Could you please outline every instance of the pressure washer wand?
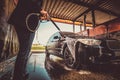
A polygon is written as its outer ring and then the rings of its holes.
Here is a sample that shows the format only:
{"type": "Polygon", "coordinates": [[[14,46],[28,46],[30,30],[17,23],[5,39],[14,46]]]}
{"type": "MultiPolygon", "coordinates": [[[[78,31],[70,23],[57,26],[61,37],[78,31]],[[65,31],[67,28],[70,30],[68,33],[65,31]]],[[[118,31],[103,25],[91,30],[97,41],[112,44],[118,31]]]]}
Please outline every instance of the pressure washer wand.
{"type": "Polygon", "coordinates": [[[49,20],[53,23],[58,30],[61,31],[59,27],[57,25],[51,18],[49,15],[49,20]]]}

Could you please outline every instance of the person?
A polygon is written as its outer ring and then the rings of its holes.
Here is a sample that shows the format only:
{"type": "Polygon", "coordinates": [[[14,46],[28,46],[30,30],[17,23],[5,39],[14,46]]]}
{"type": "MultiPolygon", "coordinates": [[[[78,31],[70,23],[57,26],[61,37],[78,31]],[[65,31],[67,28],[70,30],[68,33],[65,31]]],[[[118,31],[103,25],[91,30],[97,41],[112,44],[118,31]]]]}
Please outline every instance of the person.
{"type": "MultiPolygon", "coordinates": [[[[43,19],[47,19],[48,14],[47,13],[46,11],[42,10],[42,2],[44,1],[40,0],[18,0],[18,2],[15,1],[15,3],[17,3],[16,7],[12,13],[8,21],[9,24],[13,25],[17,33],[19,42],[19,52],[18,52],[15,64],[13,76],[13,80],[26,80],[26,76],[27,74],[26,70],[26,66],[28,58],[31,48],[32,44],[35,34],[34,32],[30,32],[27,28],[26,25],[25,21],[26,23],[26,18],[28,14],[33,13],[40,13],[42,14],[41,18],[43,19]]],[[[34,19],[33,22],[34,24],[34,19]]]]}

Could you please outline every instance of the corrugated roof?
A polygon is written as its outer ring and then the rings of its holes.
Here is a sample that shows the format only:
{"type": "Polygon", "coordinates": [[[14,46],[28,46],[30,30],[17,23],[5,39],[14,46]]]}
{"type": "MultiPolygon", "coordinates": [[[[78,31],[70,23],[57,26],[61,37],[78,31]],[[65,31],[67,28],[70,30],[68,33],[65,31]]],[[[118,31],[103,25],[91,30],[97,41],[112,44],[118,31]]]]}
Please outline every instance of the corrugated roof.
{"type": "Polygon", "coordinates": [[[47,11],[50,15],[51,17],[56,18],[68,20],[84,22],[83,21],[84,18],[82,14],[86,12],[86,17],[87,15],[86,22],[88,23],[92,23],[91,10],[95,10],[95,16],[96,24],[101,24],[110,20],[120,17],[120,9],[119,11],[120,6],[119,3],[120,5],[120,0],[44,0],[43,7],[43,9],[47,11]]]}

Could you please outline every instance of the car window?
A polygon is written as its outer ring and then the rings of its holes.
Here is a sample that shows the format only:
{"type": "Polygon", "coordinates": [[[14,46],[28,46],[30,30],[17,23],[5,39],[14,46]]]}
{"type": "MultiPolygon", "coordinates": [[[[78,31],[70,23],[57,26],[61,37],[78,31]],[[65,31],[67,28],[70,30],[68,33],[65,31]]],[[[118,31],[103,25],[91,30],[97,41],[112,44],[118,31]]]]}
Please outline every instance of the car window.
{"type": "Polygon", "coordinates": [[[53,41],[59,40],[59,39],[61,36],[59,32],[58,32],[54,34],[53,37],[53,41]],[[59,38],[54,38],[57,37],[59,38]]]}
{"type": "Polygon", "coordinates": [[[49,38],[48,43],[56,40],[53,38],[56,36],[61,37],[61,36],[58,31],[57,33],[55,33],[49,38]]]}
{"type": "Polygon", "coordinates": [[[60,33],[57,32],[54,36],[56,36],[61,37],[60,33]]]}

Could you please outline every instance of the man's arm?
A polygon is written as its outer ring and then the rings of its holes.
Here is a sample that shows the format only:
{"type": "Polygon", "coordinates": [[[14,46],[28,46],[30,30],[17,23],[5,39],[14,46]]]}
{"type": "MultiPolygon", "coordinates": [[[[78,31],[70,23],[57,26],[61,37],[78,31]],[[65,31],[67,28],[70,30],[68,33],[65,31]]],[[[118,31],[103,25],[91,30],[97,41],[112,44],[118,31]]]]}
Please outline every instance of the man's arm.
{"type": "MultiPolygon", "coordinates": [[[[49,16],[47,12],[45,10],[41,10],[40,8],[40,12],[42,15],[40,18],[43,20],[49,20],[49,16]]],[[[19,0],[13,0],[15,4],[16,5],[17,5],[19,0]]]]}
{"type": "Polygon", "coordinates": [[[49,20],[49,16],[47,12],[45,10],[41,10],[40,13],[43,15],[39,18],[42,20],[49,20]]]}

